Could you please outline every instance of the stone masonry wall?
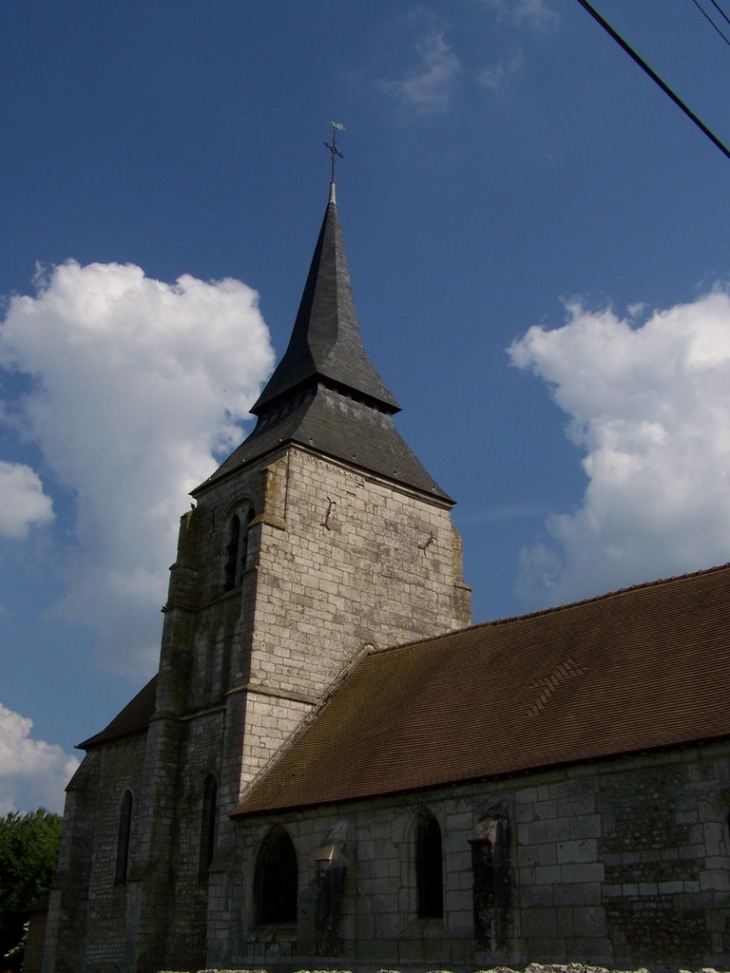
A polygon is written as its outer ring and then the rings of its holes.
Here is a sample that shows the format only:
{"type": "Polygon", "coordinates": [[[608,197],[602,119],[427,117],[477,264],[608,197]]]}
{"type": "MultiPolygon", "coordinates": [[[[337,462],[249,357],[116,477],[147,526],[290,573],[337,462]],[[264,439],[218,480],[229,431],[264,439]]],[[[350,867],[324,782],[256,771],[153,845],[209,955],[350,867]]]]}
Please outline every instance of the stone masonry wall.
{"type": "Polygon", "coordinates": [[[391,645],[462,627],[470,622],[469,591],[463,586],[460,541],[450,521],[450,507],[300,449],[293,449],[268,472],[269,486],[261,519],[256,561],[255,598],[251,596],[250,669],[234,671],[234,682],[245,678],[251,692],[270,693],[268,700],[250,697],[244,737],[261,742],[247,751],[247,760],[241,768],[241,791],[281,748],[277,727],[294,727],[362,652],[373,646],[391,645]]]}
{"type": "MultiPolygon", "coordinates": [[[[199,967],[204,966],[207,919],[208,877],[202,866],[203,810],[205,783],[209,774],[220,782],[222,744],[224,728],[224,708],[220,707],[185,720],[182,741],[182,761],[179,786],[176,796],[176,832],[174,863],[171,876],[174,887],[174,909],[170,920],[168,960],[175,966],[183,959],[199,967]]],[[[218,810],[218,829],[230,823],[219,805],[218,810]]]]}
{"type": "Polygon", "coordinates": [[[653,970],[727,966],[730,947],[730,848],[727,820],[730,807],[730,744],[717,744],[702,750],[694,748],[624,759],[338,807],[239,822],[238,850],[241,879],[230,913],[237,926],[225,954],[208,956],[210,965],[270,968],[429,969],[469,970],[534,962],[578,962],[617,968],[649,967],[653,970]],[[256,853],[270,825],[280,822],[294,840],[299,866],[298,922],[288,934],[254,923],[252,879],[256,853]],[[475,938],[474,861],[470,847],[484,821],[503,820],[510,832],[508,881],[486,925],[502,922],[504,941],[479,944],[475,938]],[[335,833],[344,842],[347,865],[338,956],[318,956],[316,916],[318,854],[335,833]],[[414,824],[418,810],[425,807],[436,816],[443,834],[444,919],[426,919],[416,916],[414,824]]]}
{"type": "Polygon", "coordinates": [[[446,505],[300,449],[292,449],[286,461],[286,491],[281,491],[272,512],[286,523],[285,531],[265,524],[260,545],[259,586],[254,637],[262,650],[253,658],[250,680],[309,695],[319,695],[362,648],[370,644],[382,647],[437,634],[470,624],[468,591],[463,587],[460,545],[446,505]]]}
{"type": "Polygon", "coordinates": [[[60,865],[61,876],[68,869],[76,869],[87,858],[86,888],[74,887],[73,882],[65,884],[66,911],[57,958],[57,969],[64,971],[83,969],[86,973],[128,967],[129,959],[128,925],[129,913],[133,911],[138,877],[135,873],[134,853],[145,744],[144,736],[137,736],[92,752],[82,765],[82,775],[92,777],[76,820],[71,821],[71,831],[82,826],[87,844],[87,855],[78,852],[60,865]],[[122,884],[115,883],[121,800],[126,789],[130,789],[134,797],[128,881],[122,884]],[[79,937],[74,921],[78,909],[86,938],[79,937]],[[73,946],[64,945],[63,938],[73,942],[73,946]]]}
{"type": "MultiPolygon", "coordinates": [[[[234,808],[247,786],[270,762],[352,662],[367,648],[408,641],[470,624],[469,590],[463,585],[461,541],[450,521],[450,505],[299,448],[291,447],[198,495],[198,507],[184,526],[194,534],[197,598],[191,623],[194,648],[192,700],[201,706],[207,701],[199,686],[214,687],[207,703],[216,703],[216,685],[226,691],[226,728],[221,767],[221,808],[234,808]],[[223,590],[229,521],[235,511],[245,512],[251,505],[257,515],[251,525],[247,559],[239,587],[227,594],[223,590]]],[[[209,884],[209,953],[226,953],[241,924],[231,906],[240,892],[240,870],[230,822],[221,819],[217,859],[209,884]]],[[[183,585],[189,584],[185,558],[179,559],[183,585]]],[[[170,602],[178,598],[174,571],[170,602]]]]}
{"type": "MultiPolygon", "coordinates": [[[[188,635],[194,646],[187,705],[196,707],[216,702],[227,689],[250,683],[310,701],[317,700],[350,661],[367,645],[386,646],[436,634],[470,624],[469,591],[463,584],[460,540],[451,523],[448,505],[292,446],[280,458],[252,466],[200,495],[198,508],[183,519],[181,550],[190,549],[187,558],[179,556],[173,571],[168,611],[181,607],[192,613],[188,635]],[[224,592],[229,525],[233,514],[252,507],[257,515],[251,526],[246,567],[234,592],[224,592]],[[190,584],[191,564],[196,575],[190,584]]],[[[179,636],[172,651],[180,652],[179,636]]]]}
{"type": "Polygon", "coordinates": [[[238,887],[234,831],[226,814],[238,801],[246,784],[262,771],[355,658],[367,648],[415,639],[463,626],[470,621],[469,594],[462,581],[460,540],[450,521],[449,505],[291,446],[198,494],[198,506],[182,517],[177,560],[171,570],[157,688],[157,711],[146,735],[105,746],[84,763],[95,768],[95,796],[84,827],[90,854],[74,854],[77,869],[86,861],[85,891],[78,888],[88,914],[73,936],[78,954],[69,967],[82,962],[89,972],[132,967],[143,973],[168,960],[203,959],[206,951],[206,920],[238,887]],[[209,878],[200,875],[202,788],[209,772],[219,781],[216,858],[209,878]],[[114,883],[120,799],[126,787],[134,793],[132,863],[127,883],[114,883]],[[254,514],[233,585],[230,574],[230,523],[237,514],[243,525],[254,514]]]}
{"type": "Polygon", "coordinates": [[[161,668],[160,704],[195,711],[227,700],[226,739],[222,760],[221,803],[234,807],[248,782],[260,773],[351,662],[369,646],[395,644],[470,624],[469,590],[463,585],[460,540],[450,521],[449,505],[299,448],[288,447],[281,455],[253,465],[198,495],[198,508],[183,518],[178,559],[172,573],[161,668]],[[225,591],[230,522],[235,513],[243,520],[251,508],[256,513],[249,530],[246,560],[233,591],[225,591]]]}

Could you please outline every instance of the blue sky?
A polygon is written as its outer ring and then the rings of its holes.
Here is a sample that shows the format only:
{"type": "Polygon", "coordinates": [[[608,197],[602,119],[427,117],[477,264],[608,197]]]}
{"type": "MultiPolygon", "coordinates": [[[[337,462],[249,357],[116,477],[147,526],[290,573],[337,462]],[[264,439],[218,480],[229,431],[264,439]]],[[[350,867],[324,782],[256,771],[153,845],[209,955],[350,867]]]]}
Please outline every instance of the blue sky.
{"type": "MultiPolygon", "coordinates": [[[[173,0],[83,3],[7,0],[0,8],[0,204],[3,216],[0,242],[0,808],[60,807],[75,744],[104,726],[153,672],[178,517],[188,506],[187,494],[244,434],[246,412],[289,336],[327,196],[330,120],[344,123],[337,177],[339,209],[366,349],[403,407],[398,428],[441,485],[454,497],[476,621],[507,616],[730,560],[730,164],[573,0],[436,0],[430,3],[173,0]]],[[[730,50],[688,0],[596,0],[596,6],[724,142],[730,141],[730,50]]]]}

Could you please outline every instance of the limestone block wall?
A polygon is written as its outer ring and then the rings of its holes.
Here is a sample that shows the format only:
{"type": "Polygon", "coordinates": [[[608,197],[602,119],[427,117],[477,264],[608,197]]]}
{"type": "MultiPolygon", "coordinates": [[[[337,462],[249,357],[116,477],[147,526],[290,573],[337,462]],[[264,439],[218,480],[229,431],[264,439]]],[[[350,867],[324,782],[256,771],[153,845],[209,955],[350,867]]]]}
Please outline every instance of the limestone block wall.
{"type": "Polygon", "coordinates": [[[144,763],[145,737],[141,735],[92,750],[77,773],[81,780],[73,782],[64,823],[63,845],[58,874],[63,887],[53,896],[57,903],[49,913],[49,935],[46,945],[44,970],[62,973],[82,969],[88,973],[129,968],[133,949],[129,940],[138,894],[138,877],[135,873],[135,845],[138,823],[138,811],[144,763]],[[121,801],[127,788],[134,795],[128,879],[124,884],[115,882],[121,801]]]}
{"type": "Polygon", "coordinates": [[[287,447],[279,456],[251,466],[199,493],[197,509],[183,518],[178,559],[172,573],[162,651],[160,706],[194,711],[227,700],[223,785],[229,806],[235,806],[245,787],[269,762],[351,662],[370,645],[387,645],[431,635],[470,624],[469,590],[463,585],[461,543],[450,519],[449,505],[299,448],[287,447]],[[233,590],[225,591],[231,518],[237,513],[243,521],[251,508],[256,513],[249,530],[246,558],[233,590]]]}
{"type": "MultiPolygon", "coordinates": [[[[463,584],[460,540],[451,523],[448,505],[292,446],[279,457],[251,467],[200,494],[197,510],[184,517],[179,557],[173,571],[168,609],[184,608],[191,615],[189,637],[195,646],[189,703],[197,706],[219,698],[223,691],[250,681],[311,699],[324,692],[346,664],[367,644],[392,645],[470,624],[469,592],[463,584]],[[224,592],[230,519],[252,507],[257,515],[249,531],[247,563],[234,592],[224,592]],[[195,585],[190,585],[190,564],[195,565],[195,585]]],[[[169,650],[170,660],[180,656],[179,636],[169,650]]]]}
{"type": "Polygon", "coordinates": [[[273,513],[285,523],[285,530],[264,522],[261,535],[250,681],[312,696],[324,692],[355,655],[370,643],[379,647],[422,638],[470,624],[469,591],[463,587],[460,540],[451,523],[448,506],[304,450],[292,448],[281,464],[286,464],[279,478],[282,484],[273,513]]]}
{"type": "Polygon", "coordinates": [[[371,645],[386,645],[440,633],[470,623],[469,590],[463,585],[460,538],[450,522],[449,504],[299,448],[289,447],[197,492],[197,507],[182,518],[177,560],[172,568],[161,652],[156,715],[148,735],[145,800],[140,831],[140,856],[145,865],[138,937],[141,968],[151,968],[165,937],[169,960],[200,952],[205,897],[229,902],[237,886],[231,826],[224,814],[237,804],[247,785],[268,765],[352,661],[371,645]],[[218,776],[220,813],[217,858],[208,889],[202,887],[196,871],[199,831],[194,791],[214,765],[218,776]],[[231,522],[235,516],[249,530],[241,538],[232,570],[231,522]],[[174,859],[171,881],[164,867],[174,859]]]}
{"type": "Polygon", "coordinates": [[[728,833],[730,747],[729,743],[629,758],[349,805],[240,821],[237,851],[240,880],[208,960],[218,966],[373,969],[436,968],[462,970],[540,962],[580,962],[616,968],[726,967],[730,949],[730,843],[728,833]],[[257,852],[269,827],[283,824],[295,844],[299,868],[297,924],[279,932],[255,921],[253,877],[257,852]],[[435,814],[442,833],[444,918],[419,918],[416,906],[414,823],[421,807],[435,814]],[[338,925],[338,953],[323,958],[321,921],[317,905],[320,859],[337,834],[347,865],[338,925]],[[492,885],[493,897],[477,895],[479,860],[474,846],[498,836],[506,856],[506,883],[492,885]]]}
{"type": "MultiPolygon", "coordinates": [[[[171,878],[173,885],[173,905],[169,927],[168,963],[176,969],[183,962],[200,969],[205,964],[208,884],[206,853],[203,843],[206,824],[204,802],[206,780],[211,774],[219,787],[221,776],[221,762],[224,721],[223,706],[214,710],[199,714],[184,720],[181,742],[182,755],[179,786],[176,795],[176,837],[171,878]]],[[[218,801],[216,829],[220,838],[222,829],[231,826],[225,810],[218,801]]]]}
{"type": "Polygon", "coordinates": [[[98,766],[100,758],[98,753],[87,755],[66,788],[66,799],[55,884],[50,893],[44,950],[43,969],[45,973],[64,972],[81,967],[89,888],[89,876],[91,867],[94,830],[94,807],[98,766]]]}

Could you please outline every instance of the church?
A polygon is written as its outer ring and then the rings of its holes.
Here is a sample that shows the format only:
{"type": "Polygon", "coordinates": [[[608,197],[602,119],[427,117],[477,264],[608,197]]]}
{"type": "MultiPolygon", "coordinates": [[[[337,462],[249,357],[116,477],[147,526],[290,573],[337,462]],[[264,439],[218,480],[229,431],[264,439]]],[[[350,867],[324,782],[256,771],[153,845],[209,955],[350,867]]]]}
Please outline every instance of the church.
{"type": "Polygon", "coordinates": [[[471,971],[501,965],[560,962],[658,970],[727,966],[730,949],[730,571],[729,565],[523,616],[472,626],[459,537],[451,521],[452,500],[405,444],[393,420],[400,407],[364,350],[350,282],[333,184],[288,348],[253,408],[255,430],[193,494],[195,506],[183,515],[166,604],[158,675],[101,731],[82,743],[86,756],[68,787],[58,874],[49,904],[44,973],[136,973],[213,968],[471,971]]]}

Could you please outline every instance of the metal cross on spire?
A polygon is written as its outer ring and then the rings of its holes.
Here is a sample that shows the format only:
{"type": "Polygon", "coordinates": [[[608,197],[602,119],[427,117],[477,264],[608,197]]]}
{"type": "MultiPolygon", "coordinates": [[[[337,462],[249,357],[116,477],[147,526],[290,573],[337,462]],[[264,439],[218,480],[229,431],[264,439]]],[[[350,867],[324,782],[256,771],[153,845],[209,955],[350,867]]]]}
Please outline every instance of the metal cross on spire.
{"type": "Polygon", "coordinates": [[[332,138],[331,142],[324,141],[325,147],[330,151],[331,157],[331,183],[334,183],[335,163],[337,158],[344,158],[344,156],[339,150],[336,143],[337,133],[346,129],[341,123],[331,121],[332,131],[332,138]]]}

